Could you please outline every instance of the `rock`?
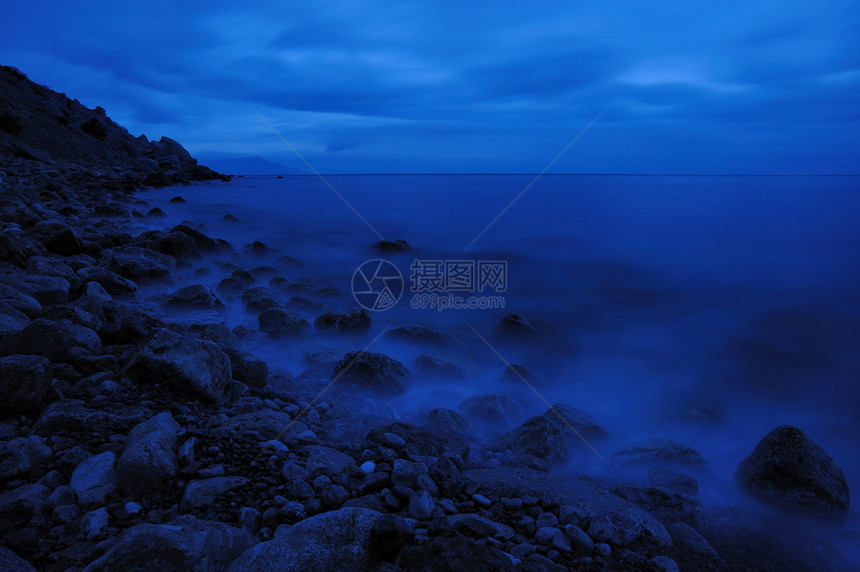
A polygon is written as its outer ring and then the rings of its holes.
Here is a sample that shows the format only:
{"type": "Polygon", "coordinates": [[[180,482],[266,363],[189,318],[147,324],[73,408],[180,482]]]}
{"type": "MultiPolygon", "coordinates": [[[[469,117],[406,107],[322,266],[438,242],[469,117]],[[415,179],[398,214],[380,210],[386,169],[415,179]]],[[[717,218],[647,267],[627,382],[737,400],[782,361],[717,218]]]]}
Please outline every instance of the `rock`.
{"type": "Polygon", "coordinates": [[[307,455],[305,462],[305,467],[308,472],[312,474],[320,473],[330,475],[343,474],[348,468],[356,466],[353,458],[335,449],[328,447],[317,445],[310,445],[302,448],[301,451],[307,455]]]}
{"type": "Polygon", "coordinates": [[[115,493],[118,489],[117,475],[115,470],[116,456],[113,452],[108,451],[92,456],[81,463],[75,468],[72,474],[69,485],[76,495],[79,503],[84,506],[105,504],[107,498],[115,493]]]}
{"type": "Polygon", "coordinates": [[[402,253],[407,252],[411,249],[407,241],[400,239],[392,241],[381,240],[373,244],[373,249],[381,253],[402,253]]]}
{"type": "Polygon", "coordinates": [[[435,504],[429,492],[427,491],[420,491],[411,496],[408,505],[408,513],[410,517],[416,520],[421,521],[429,520],[431,518],[435,504]]]}
{"type": "Polygon", "coordinates": [[[519,427],[497,438],[496,446],[502,450],[510,450],[516,455],[532,455],[557,466],[566,463],[572,453],[581,454],[593,448],[593,443],[606,438],[608,433],[588,415],[568,405],[557,403],[543,414],[529,419],[519,427]]]}
{"type": "Polygon", "coordinates": [[[267,310],[272,309],[280,308],[280,302],[274,292],[267,287],[259,286],[254,286],[244,290],[241,295],[241,302],[249,312],[261,313],[267,310]]]}
{"type": "Polygon", "coordinates": [[[4,301],[0,300],[0,342],[7,336],[23,329],[30,321],[26,314],[16,309],[4,301]]]}
{"type": "Polygon", "coordinates": [[[176,197],[171,198],[168,202],[172,204],[175,203],[185,203],[186,201],[183,197],[179,196],[174,196],[176,197]]]}
{"type": "Polygon", "coordinates": [[[633,503],[654,515],[666,525],[680,521],[700,529],[705,523],[703,510],[696,498],[666,489],[650,487],[632,483],[617,483],[610,488],[613,493],[633,503]]]}
{"type": "Polygon", "coordinates": [[[170,274],[169,263],[176,264],[172,258],[148,249],[130,247],[136,250],[122,252],[114,251],[102,256],[100,264],[113,272],[138,284],[143,284],[155,282],[167,279],[170,274]],[[138,252],[145,255],[135,255],[130,252],[138,252]]]}
{"type": "Polygon", "coordinates": [[[116,468],[119,485],[126,494],[137,496],[164,490],[174,485],[174,480],[179,468],[177,455],[174,450],[180,427],[169,412],[163,412],[134,427],[127,437],[124,449],[117,462],[116,468]]]}
{"type": "Polygon", "coordinates": [[[50,233],[41,240],[42,244],[49,252],[62,256],[72,256],[83,252],[83,245],[81,240],[73,229],[66,226],[50,233]]]}
{"type": "Polygon", "coordinates": [[[429,377],[436,377],[446,379],[461,379],[465,377],[465,372],[461,367],[443,360],[425,354],[416,357],[415,363],[417,371],[423,375],[429,377]]]}
{"type": "Polygon", "coordinates": [[[0,301],[4,302],[7,306],[23,314],[30,319],[34,319],[38,317],[42,309],[41,303],[33,297],[8,284],[0,283],[0,301]]]}
{"type": "Polygon", "coordinates": [[[847,518],[850,498],[848,486],[843,471],[828,454],[801,430],[790,426],[779,426],[761,440],[751,454],[741,462],[734,476],[734,481],[740,489],[771,506],[790,513],[800,514],[826,521],[841,523],[847,518]]]}
{"type": "Polygon", "coordinates": [[[479,483],[479,491],[487,496],[499,498],[521,498],[532,497],[546,503],[555,504],[561,507],[559,521],[570,525],[570,512],[582,515],[582,525],[587,527],[587,534],[597,542],[605,542],[637,551],[665,553],[671,545],[671,538],[664,525],[646,511],[598,487],[588,480],[572,478],[568,476],[554,476],[532,470],[505,467],[497,469],[474,469],[462,473],[465,479],[479,483]]]}
{"type": "Polygon", "coordinates": [[[204,572],[223,569],[244,552],[256,544],[256,539],[247,532],[222,523],[197,519],[191,516],[183,516],[178,519],[162,525],[139,524],[125,530],[110,545],[104,554],[85,568],[86,572],[107,572],[118,570],[133,572],[175,571],[204,572]]]}
{"type": "Polygon", "coordinates": [[[512,572],[519,570],[511,556],[492,544],[480,544],[476,541],[462,536],[451,537],[433,537],[425,543],[408,546],[402,550],[397,559],[398,566],[404,570],[429,570],[451,572],[464,570],[479,571],[512,572]]]}
{"type": "Polygon", "coordinates": [[[383,354],[361,351],[348,353],[337,363],[332,374],[332,380],[347,384],[353,384],[360,388],[383,394],[396,394],[404,391],[409,374],[405,367],[399,362],[383,354]]]}
{"type": "Polygon", "coordinates": [[[700,468],[705,466],[706,462],[700,453],[688,445],[668,439],[653,438],[634,443],[615,452],[610,459],[615,467],[651,467],[656,466],[674,468],[700,468]]]}
{"type": "Polygon", "coordinates": [[[216,252],[224,250],[233,250],[229,243],[220,239],[215,239],[208,236],[196,229],[190,227],[184,224],[180,224],[171,229],[170,233],[181,233],[191,238],[199,252],[216,252]]]}
{"type": "Polygon", "coordinates": [[[488,434],[495,434],[509,429],[522,416],[522,406],[515,400],[507,394],[497,393],[496,394],[480,395],[465,400],[458,407],[464,417],[477,424],[488,434]]]}
{"type": "Polygon", "coordinates": [[[73,363],[79,358],[86,355],[98,355],[103,353],[102,344],[96,332],[86,327],[75,324],[68,320],[51,321],[40,318],[30,323],[22,331],[7,337],[0,345],[0,355],[27,354],[42,356],[53,362],[73,363]]]}
{"type": "Polygon", "coordinates": [[[432,345],[444,347],[449,346],[449,347],[456,346],[462,342],[457,336],[440,332],[424,326],[410,325],[406,326],[399,326],[391,329],[386,332],[385,336],[395,339],[421,345],[432,345]]]}
{"type": "Polygon", "coordinates": [[[647,474],[648,482],[653,486],[668,489],[683,494],[695,497],[699,493],[699,488],[697,480],[689,476],[658,467],[654,467],[649,470],[647,474]]]}
{"type": "Polygon", "coordinates": [[[102,266],[90,266],[78,270],[77,273],[82,282],[95,282],[101,285],[107,293],[113,296],[121,296],[134,294],[138,292],[138,288],[136,284],[130,280],[102,266]]]}
{"type": "Polygon", "coordinates": [[[684,523],[678,522],[669,526],[668,529],[676,548],[684,553],[693,554],[714,559],[718,558],[718,555],[706,539],[701,536],[696,530],[684,523]]]}
{"type": "Polygon", "coordinates": [[[189,286],[183,287],[169,295],[167,299],[164,303],[165,308],[181,310],[196,310],[200,309],[219,310],[224,309],[224,305],[220,298],[211,290],[202,284],[195,284],[189,286]]]}
{"type": "Polygon", "coordinates": [[[379,558],[389,546],[391,534],[388,517],[369,509],[350,507],[320,514],[302,521],[290,527],[270,541],[262,543],[245,552],[228,567],[229,572],[263,571],[272,572],[347,570],[358,572],[369,572],[377,563],[379,558]]]}
{"type": "Polygon", "coordinates": [[[424,426],[434,434],[445,439],[458,439],[477,440],[481,433],[464,417],[455,411],[449,409],[435,408],[429,412],[424,426]]]}
{"type": "Polygon", "coordinates": [[[0,441],[0,481],[6,481],[16,478],[28,476],[31,470],[40,464],[51,456],[51,450],[40,437],[33,435],[27,438],[22,437],[0,441]]]}
{"type": "Polygon", "coordinates": [[[592,554],[594,550],[594,542],[581,528],[573,524],[567,524],[564,528],[565,533],[575,554],[584,556],[592,554]]]}
{"type": "Polygon", "coordinates": [[[543,338],[543,334],[537,325],[531,320],[516,314],[510,313],[503,317],[497,325],[495,329],[495,334],[498,338],[512,341],[533,340],[543,338]]]}
{"type": "Polygon", "coordinates": [[[223,476],[191,481],[186,485],[181,502],[181,510],[186,511],[194,509],[204,509],[210,506],[217,498],[225,493],[246,485],[252,481],[248,478],[235,476],[223,476]]]}
{"type": "Polygon", "coordinates": [[[279,308],[270,308],[261,312],[258,317],[259,327],[260,331],[274,338],[281,338],[299,335],[307,330],[310,326],[309,322],[296,312],[279,308]]]}
{"type": "Polygon", "coordinates": [[[44,405],[51,387],[52,377],[51,363],[43,357],[30,355],[12,355],[0,359],[0,395],[4,396],[0,402],[0,416],[39,412],[44,405]]]}
{"type": "Polygon", "coordinates": [[[125,433],[127,428],[145,420],[148,415],[146,410],[138,406],[123,408],[111,413],[86,407],[85,401],[71,399],[62,399],[48,405],[42,412],[34,425],[33,430],[34,434],[50,437],[61,431],[90,434],[102,434],[125,433]]]}
{"type": "Polygon", "coordinates": [[[36,572],[36,569],[28,562],[16,554],[11,550],[5,547],[0,547],[0,571],[5,572],[36,572]]]}
{"type": "Polygon", "coordinates": [[[138,246],[150,249],[157,252],[171,256],[179,260],[185,260],[198,259],[201,257],[200,252],[191,237],[181,232],[168,232],[152,230],[142,233],[134,243],[138,246]]]}
{"type": "Polygon", "coordinates": [[[45,276],[25,274],[0,275],[0,281],[15,288],[38,301],[41,305],[63,304],[69,301],[71,287],[70,281],[65,278],[53,276],[45,276]]]}
{"type": "Polygon", "coordinates": [[[356,334],[363,333],[369,330],[371,326],[371,318],[369,310],[363,309],[355,309],[342,314],[328,312],[321,315],[314,321],[314,326],[316,330],[322,332],[356,334]]]}
{"type": "Polygon", "coordinates": [[[651,559],[650,562],[656,567],[658,571],[663,572],[680,572],[680,568],[676,562],[672,559],[666,556],[658,556],[651,559]]]}
{"type": "Polygon", "coordinates": [[[299,432],[307,430],[307,426],[300,422],[293,422],[288,414],[268,409],[259,409],[261,410],[236,415],[225,422],[215,432],[220,435],[228,436],[232,433],[254,433],[264,440],[276,439],[286,443],[299,432]]]}
{"type": "Polygon", "coordinates": [[[509,540],[514,537],[515,532],[510,526],[497,522],[478,514],[453,514],[446,517],[447,524],[453,529],[467,536],[478,538],[494,538],[498,540],[509,540]]]}
{"type": "Polygon", "coordinates": [[[226,353],[231,362],[233,378],[246,384],[250,387],[261,388],[267,384],[268,378],[268,367],[266,362],[247,352],[226,346],[227,345],[220,345],[221,349],[226,353]]]}
{"type": "Polygon", "coordinates": [[[534,387],[539,387],[543,385],[543,382],[535,375],[523,366],[515,364],[511,364],[505,368],[501,376],[501,381],[504,383],[524,385],[534,387]]]}
{"type": "Polygon", "coordinates": [[[44,509],[44,503],[51,492],[48,488],[39,484],[26,484],[0,494],[0,535],[32,525],[37,527],[46,525],[47,521],[44,509]]]}
{"type": "Polygon", "coordinates": [[[427,469],[423,464],[402,459],[394,459],[391,474],[391,481],[396,485],[403,485],[414,489],[418,487],[418,477],[423,474],[426,474],[427,469]]]}
{"type": "Polygon", "coordinates": [[[192,339],[162,328],[136,355],[127,369],[128,376],[138,383],[162,383],[179,390],[191,392],[208,401],[221,402],[226,399],[232,377],[231,363],[228,357],[215,343],[192,339]]]}
{"type": "Polygon", "coordinates": [[[109,520],[106,508],[103,507],[89,512],[82,517],[80,525],[80,529],[85,538],[89,540],[97,538],[107,526],[109,520]]]}

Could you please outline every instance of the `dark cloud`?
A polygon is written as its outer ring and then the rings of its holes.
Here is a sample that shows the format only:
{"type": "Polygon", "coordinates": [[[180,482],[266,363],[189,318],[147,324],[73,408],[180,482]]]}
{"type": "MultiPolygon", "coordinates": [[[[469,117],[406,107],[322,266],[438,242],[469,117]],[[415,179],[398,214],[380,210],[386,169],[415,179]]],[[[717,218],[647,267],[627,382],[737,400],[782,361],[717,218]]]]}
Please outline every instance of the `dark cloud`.
{"type": "Polygon", "coordinates": [[[283,148],[255,113],[263,113],[325,171],[380,170],[538,170],[602,109],[610,110],[556,170],[631,171],[795,171],[798,163],[819,172],[852,172],[860,162],[855,136],[860,118],[860,52],[855,48],[860,12],[856,1],[706,2],[663,5],[610,1],[526,3],[333,1],[300,3],[265,1],[242,6],[225,2],[153,2],[113,5],[92,1],[16,4],[6,7],[0,23],[0,60],[23,69],[33,78],[93,106],[101,105],[133,132],[162,130],[195,150],[231,152],[236,148],[273,157],[283,148]]]}

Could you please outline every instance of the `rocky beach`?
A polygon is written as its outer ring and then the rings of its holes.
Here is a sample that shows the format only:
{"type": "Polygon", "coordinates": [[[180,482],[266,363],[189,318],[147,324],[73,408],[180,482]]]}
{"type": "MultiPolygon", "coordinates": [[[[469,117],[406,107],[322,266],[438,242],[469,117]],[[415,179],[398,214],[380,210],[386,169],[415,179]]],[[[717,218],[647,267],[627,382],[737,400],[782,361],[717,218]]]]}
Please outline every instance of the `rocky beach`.
{"type": "MultiPolygon", "coordinates": [[[[231,179],[201,165],[176,141],[133,136],[104,113],[31,82],[18,69],[0,68],[0,492],[0,570],[261,570],[482,570],[693,571],[704,570],[819,571],[852,569],[860,549],[846,477],[837,462],[799,427],[775,426],[741,462],[732,480],[716,475],[705,455],[680,440],[651,437],[602,454],[592,445],[607,441],[610,430],[575,403],[547,403],[533,416],[507,388],[541,381],[522,366],[507,363],[497,389],[468,398],[455,408],[433,407],[418,416],[395,398],[420,380],[466,380],[476,362],[500,369],[488,346],[469,333],[401,323],[384,332],[422,354],[407,364],[372,348],[377,314],[358,307],[342,284],[304,278],[303,261],[284,245],[227,242],[191,220],[165,226],[171,208],[207,200],[207,190],[231,179]],[[288,370],[263,358],[277,351],[300,352],[304,368],[288,370]],[[149,187],[170,187],[171,201],[159,207],[147,200],[149,187]]],[[[537,353],[545,347],[547,332],[513,307],[497,313],[493,342],[537,353]]],[[[718,421],[715,412],[696,408],[672,421],[693,431],[718,421]]],[[[378,257],[400,256],[407,243],[376,243],[378,257]]],[[[225,211],[225,222],[244,223],[225,211]]]]}

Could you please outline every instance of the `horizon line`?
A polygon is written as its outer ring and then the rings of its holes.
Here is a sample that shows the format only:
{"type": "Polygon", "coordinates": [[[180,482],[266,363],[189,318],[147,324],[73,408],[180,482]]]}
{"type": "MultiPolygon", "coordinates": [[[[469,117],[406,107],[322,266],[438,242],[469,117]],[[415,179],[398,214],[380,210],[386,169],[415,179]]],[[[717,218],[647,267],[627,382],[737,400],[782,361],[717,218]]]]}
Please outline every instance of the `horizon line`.
{"type": "MultiPolygon", "coordinates": [[[[802,173],[798,174],[776,173],[578,173],[547,173],[542,176],[630,176],[677,177],[860,177],[860,173],[802,173]]],[[[325,176],[479,176],[532,176],[538,174],[530,172],[386,172],[358,173],[340,172],[338,173],[320,173],[325,176]]],[[[253,177],[318,176],[313,173],[305,172],[294,173],[285,172],[281,173],[224,173],[234,176],[253,177]]]]}

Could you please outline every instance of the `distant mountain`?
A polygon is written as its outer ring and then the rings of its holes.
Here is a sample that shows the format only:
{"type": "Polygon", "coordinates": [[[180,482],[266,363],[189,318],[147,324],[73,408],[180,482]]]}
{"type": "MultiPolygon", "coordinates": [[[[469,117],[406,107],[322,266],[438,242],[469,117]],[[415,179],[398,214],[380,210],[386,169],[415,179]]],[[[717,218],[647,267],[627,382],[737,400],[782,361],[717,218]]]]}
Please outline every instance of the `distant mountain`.
{"type": "Polygon", "coordinates": [[[206,163],[214,169],[220,172],[237,175],[272,175],[295,174],[305,173],[305,171],[298,169],[285,167],[284,165],[270,161],[262,156],[212,156],[206,159],[206,163]]]}

